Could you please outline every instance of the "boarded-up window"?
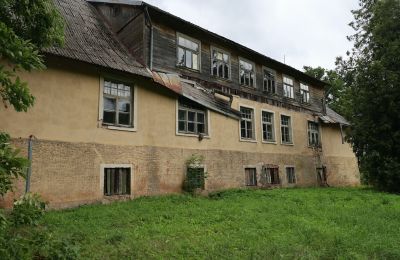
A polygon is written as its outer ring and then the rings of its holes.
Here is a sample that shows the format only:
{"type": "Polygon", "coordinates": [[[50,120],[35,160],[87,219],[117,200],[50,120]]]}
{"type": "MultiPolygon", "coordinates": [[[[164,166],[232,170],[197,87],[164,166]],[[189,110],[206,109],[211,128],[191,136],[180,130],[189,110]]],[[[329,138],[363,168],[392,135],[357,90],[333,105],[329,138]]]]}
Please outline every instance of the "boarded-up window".
{"type": "Polygon", "coordinates": [[[117,195],[123,195],[130,194],[130,190],[131,176],[130,168],[105,168],[104,171],[104,195],[108,196],[117,195]]]}
{"type": "Polygon", "coordinates": [[[292,184],[296,183],[295,171],[294,167],[286,167],[286,171],[287,179],[288,183],[292,184]]]}
{"type": "Polygon", "coordinates": [[[266,179],[267,184],[280,184],[279,172],[279,168],[277,167],[266,167],[265,169],[264,167],[266,179]]]}
{"type": "Polygon", "coordinates": [[[257,186],[257,179],[256,168],[246,168],[245,171],[245,180],[246,186],[257,186]]]}

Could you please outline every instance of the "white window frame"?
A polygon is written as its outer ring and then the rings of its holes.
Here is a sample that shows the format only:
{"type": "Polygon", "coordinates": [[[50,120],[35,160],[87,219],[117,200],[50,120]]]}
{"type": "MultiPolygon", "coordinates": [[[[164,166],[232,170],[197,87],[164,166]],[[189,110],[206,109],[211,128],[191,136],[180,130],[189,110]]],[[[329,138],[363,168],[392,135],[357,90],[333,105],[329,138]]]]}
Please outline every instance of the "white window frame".
{"type": "Polygon", "coordinates": [[[239,112],[241,108],[242,107],[254,110],[253,111],[253,120],[252,124],[253,130],[253,134],[254,138],[252,139],[242,138],[241,133],[241,121],[242,119],[240,117],[239,124],[239,140],[242,142],[249,142],[256,143],[257,141],[256,124],[256,110],[254,107],[243,104],[239,104],[239,112]]]}
{"type": "Polygon", "coordinates": [[[201,73],[201,55],[202,51],[201,46],[201,41],[192,37],[191,37],[179,32],[176,32],[176,66],[179,68],[186,69],[192,71],[201,73]],[[179,37],[186,38],[186,39],[198,44],[199,49],[198,52],[198,69],[195,69],[191,68],[181,65],[177,64],[179,63],[178,56],[179,52],[178,50],[180,46],[179,43],[179,37]]]}
{"type": "Polygon", "coordinates": [[[276,121],[275,112],[270,110],[265,109],[261,109],[260,117],[261,127],[261,137],[262,143],[271,144],[277,144],[276,131],[276,121]],[[263,131],[263,112],[271,113],[273,116],[272,124],[273,132],[273,141],[264,140],[263,131]]]}
{"type": "MultiPolygon", "coordinates": [[[[179,132],[179,101],[180,100],[176,99],[176,119],[175,117],[176,125],[176,136],[180,136],[195,137],[199,138],[199,134],[195,134],[185,133],[179,132]]],[[[207,131],[206,131],[207,133],[203,135],[203,139],[204,138],[208,139],[211,138],[211,123],[210,114],[211,114],[209,109],[205,108],[206,123],[207,131]]]]}
{"type": "MultiPolygon", "coordinates": [[[[99,127],[101,127],[112,130],[126,131],[131,132],[136,132],[138,128],[137,120],[138,110],[137,86],[136,85],[132,83],[131,86],[131,93],[133,93],[133,97],[132,102],[133,102],[133,106],[131,106],[133,110],[131,113],[131,117],[133,117],[132,122],[133,126],[129,127],[118,126],[108,125],[103,125],[103,110],[104,102],[103,104],[104,84],[104,77],[101,76],[99,82],[99,100],[98,115],[99,127]]],[[[113,77],[107,77],[107,79],[113,79],[113,77]]],[[[125,81],[123,80],[116,80],[119,81],[125,81]]]]}
{"type": "Polygon", "coordinates": [[[224,50],[214,46],[211,46],[210,49],[210,74],[218,79],[225,80],[231,80],[232,76],[231,70],[232,72],[231,65],[232,64],[231,61],[232,57],[230,53],[230,52],[224,50]],[[228,78],[224,78],[217,75],[214,75],[213,70],[213,52],[214,50],[220,52],[229,56],[229,61],[228,66],[229,64],[229,70],[228,72],[229,76],[228,78]]]}
{"type": "Polygon", "coordinates": [[[282,88],[283,97],[293,99],[295,98],[295,94],[294,87],[295,83],[294,78],[286,75],[282,75],[282,84],[283,90],[282,88]],[[292,80],[291,90],[290,93],[292,96],[285,96],[285,87],[286,85],[290,86],[290,85],[285,83],[285,78],[292,80]]]}
{"type": "Polygon", "coordinates": [[[309,85],[302,82],[300,82],[300,94],[301,102],[304,103],[309,104],[310,102],[310,98],[311,96],[310,91],[310,87],[309,85]],[[307,93],[307,100],[304,101],[303,99],[304,95],[303,94],[304,92],[307,93]],[[306,88],[303,88],[303,86],[308,88],[304,89],[306,88]]]}
{"type": "Polygon", "coordinates": [[[133,164],[100,164],[100,183],[99,190],[101,194],[102,197],[108,198],[116,196],[128,196],[132,198],[134,197],[134,173],[134,169],[133,164]],[[118,195],[108,196],[104,195],[104,172],[106,168],[130,168],[130,194],[122,195],[118,195]]]}
{"type": "Polygon", "coordinates": [[[246,87],[253,88],[255,89],[257,85],[256,82],[256,67],[255,63],[249,60],[239,56],[238,59],[238,75],[239,85],[242,86],[246,87]],[[240,79],[241,81],[240,72],[240,61],[243,61],[252,65],[253,65],[254,71],[254,79],[253,86],[248,85],[244,84],[241,84],[240,79]]]}
{"type": "Polygon", "coordinates": [[[279,118],[279,122],[280,128],[279,126],[280,132],[280,141],[281,145],[294,146],[294,142],[293,127],[293,116],[287,114],[281,113],[280,112],[279,118]],[[290,124],[289,128],[291,137],[291,143],[282,142],[282,120],[281,116],[286,116],[290,118],[290,124]]]}
{"type": "Polygon", "coordinates": [[[298,182],[298,180],[296,172],[296,167],[293,165],[285,165],[284,167],[285,171],[285,175],[286,183],[289,185],[296,185],[298,182]],[[293,168],[294,178],[295,182],[293,183],[289,183],[289,180],[287,174],[287,168],[293,168]]]}
{"type": "Polygon", "coordinates": [[[273,94],[277,94],[278,93],[277,88],[277,72],[274,70],[264,66],[262,66],[262,90],[265,92],[273,94]],[[275,77],[275,81],[274,86],[275,92],[269,92],[265,90],[264,85],[264,70],[271,72],[274,76],[275,77]]]}

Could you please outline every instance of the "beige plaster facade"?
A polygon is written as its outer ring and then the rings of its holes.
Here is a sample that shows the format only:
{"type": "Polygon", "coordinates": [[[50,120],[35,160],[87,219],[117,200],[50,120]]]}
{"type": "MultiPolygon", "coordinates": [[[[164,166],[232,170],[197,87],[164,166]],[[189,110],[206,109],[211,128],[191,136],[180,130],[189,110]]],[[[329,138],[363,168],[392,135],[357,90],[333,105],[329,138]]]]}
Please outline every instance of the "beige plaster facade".
{"type": "MultiPolygon", "coordinates": [[[[45,71],[23,74],[22,78],[28,82],[32,93],[36,98],[35,106],[26,113],[0,108],[0,129],[9,132],[16,145],[26,154],[28,136],[34,135],[31,191],[40,193],[50,203],[50,207],[65,207],[94,202],[104,201],[102,166],[113,164],[131,165],[131,197],[176,192],[180,192],[185,173],[185,162],[193,153],[204,155],[208,176],[206,180],[206,190],[213,190],[245,186],[244,168],[248,166],[255,167],[259,174],[264,163],[278,165],[283,186],[288,186],[284,170],[286,165],[295,166],[297,186],[317,186],[316,168],[321,162],[327,167],[329,185],[359,185],[359,175],[356,160],[351,148],[347,143],[343,144],[339,127],[325,126],[320,127],[322,151],[318,160],[314,150],[308,146],[307,120],[316,121],[313,115],[253,101],[237,97],[233,98],[232,107],[238,110],[240,105],[254,108],[256,141],[252,142],[240,140],[239,121],[209,110],[209,136],[200,141],[197,137],[178,135],[176,126],[177,108],[177,95],[150,81],[145,81],[134,76],[116,77],[134,85],[135,129],[128,131],[105,128],[101,122],[101,83],[104,78],[115,78],[115,75],[87,69],[77,66],[73,69],[65,64],[49,64],[49,68],[45,71]],[[262,143],[261,109],[274,112],[276,143],[262,143]],[[292,116],[293,145],[283,145],[280,141],[280,114],[292,116]]],[[[22,192],[23,186],[21,182],[15,194],[8,194],[2,204],[9,206],[13,198],[22,192]]]]}

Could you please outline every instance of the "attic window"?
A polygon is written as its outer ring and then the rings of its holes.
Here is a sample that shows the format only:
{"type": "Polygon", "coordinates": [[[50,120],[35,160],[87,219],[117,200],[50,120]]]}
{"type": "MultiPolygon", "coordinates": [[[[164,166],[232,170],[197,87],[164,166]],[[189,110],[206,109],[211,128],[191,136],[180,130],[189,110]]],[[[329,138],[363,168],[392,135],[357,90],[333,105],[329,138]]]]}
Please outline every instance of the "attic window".
{"type": "Polygon", "coordinates": [[[300,84],[300,89],[301,101],[304,103],[309,103],[310,99],[309,86],[305,84],[301,83],[300,84]]]}
{"type": "Polygon", "coordinates": [[[180,34],[178,34],[177,39],[177,65],[181,67],[184,67],[195,70],[199,70],[200,66],[200,42],[196,40],[180,34]]]}
{"type": "Polygon", "coordinates": [[[272,94],[276,93],[276,89],[275,82],[276,82],[275,77],[275,72],[272,71],[268,69],[264,69],[263,72],[263,89],[264,91],[272,94]]]}
{"type": "Polygon", "coordinates": [[[229,79],[230,77],[230,55],[227,53],[223,51],[218,49],[212,48],[212,75],[216,76],[217,77],[225,79],[229,79]]]}
{"type": "Polygon", "coordinates": [[[254,64],[249,62],[242,59],[239,59],[239,68],[240,84],[243,85],[251,87],[255,87],[255,66],[254,64]]]}
{"type": "Polygon", "coordinates": [[[284,97],[290,98],[294,98],[294,86],[293,79],[292,79],[288,77],[284,76],[283,79],[283,93],[284,97]]]}
{"type": "Polygon", "coordinates": [[[208,131],[207,118],[207,110],[187,100],[180,99],[178,102],[178,133],[185,134],[189,134],[198,135],[200,134],[207,135],[208,131]]]}

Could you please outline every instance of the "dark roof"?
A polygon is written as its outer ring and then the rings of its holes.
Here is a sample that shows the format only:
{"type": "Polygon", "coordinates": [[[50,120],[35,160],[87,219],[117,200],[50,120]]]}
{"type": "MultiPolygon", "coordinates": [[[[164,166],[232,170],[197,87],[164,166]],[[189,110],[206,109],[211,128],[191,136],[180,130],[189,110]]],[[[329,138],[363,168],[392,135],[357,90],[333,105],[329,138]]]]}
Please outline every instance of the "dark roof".
{"type": "Polygon", "coordinates": [[[288,65],[278,61],[258,52],[238,43],[201,27],[172,14],[157,7],[149,4],[143,1],[125,0],[86,0],[89,2],[98,3],[102,3],[121,4],[128,5],[141,6],[148,7],[150,14],[154,13],[155,15],[151,18],[162,19],[166,22],[172,22],[181,28],[185,28],[191,32],[196,31],[206,34],[237,49],[254,56],[268,64],[264,64],[272,67],[277,70],[282,70],[290,75],[308,82],[316,86],[322,87],[328,84],[309,75],[288,65]]]}
{"type": "Polygon", "coordinates": [[[180,95],[188,99],[209,109],[214,111],[236,119],[240,119],[240,112],[231,108],[230,102],[216,97],[213,92],[203,87],[199,83],[193,82],[193,83],[182,80],[178,74],[159,72],[152,71],[154,81],[180,95]]]}
{"type": "Polygon", "coordinates": [[[85,62],[120,71],[147,77],[151,77],[150,71],[143,65],[139,63],[130,55],[128,51],[117,39],[112,33],[110,29],[106,26],[95,8],[84,0],[54,0],[55,5],[63,16],[65,21],[65,43],[63,47],[52,47],[44,49],[43,52],[85,62]]]}
{"type": "Polygon", "coordinates": [[[321,115],[319,116],[323,123],[332,124],[339,124],[347,126],[351,125],[350,124],[344,117],[337,113],[333,110],[327,106],[326,107],[326,115],[321,115]]]}

